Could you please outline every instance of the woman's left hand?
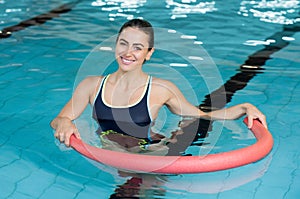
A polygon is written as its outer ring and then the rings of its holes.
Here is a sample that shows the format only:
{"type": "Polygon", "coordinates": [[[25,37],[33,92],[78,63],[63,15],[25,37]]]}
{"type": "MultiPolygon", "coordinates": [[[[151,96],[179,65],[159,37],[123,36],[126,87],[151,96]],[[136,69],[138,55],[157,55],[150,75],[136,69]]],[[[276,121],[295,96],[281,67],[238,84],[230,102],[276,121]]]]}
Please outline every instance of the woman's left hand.
{"type": "Polygon", "coordinates": [[[246,114],[248,118],[248,128],[252,128],[253,124],[253,120],[258,119],[263,125],[266,129],[268,129],[265,115],[260,111],[253,105],[248,103],[247,102],[244,106],[246,111],[246,114]]]}

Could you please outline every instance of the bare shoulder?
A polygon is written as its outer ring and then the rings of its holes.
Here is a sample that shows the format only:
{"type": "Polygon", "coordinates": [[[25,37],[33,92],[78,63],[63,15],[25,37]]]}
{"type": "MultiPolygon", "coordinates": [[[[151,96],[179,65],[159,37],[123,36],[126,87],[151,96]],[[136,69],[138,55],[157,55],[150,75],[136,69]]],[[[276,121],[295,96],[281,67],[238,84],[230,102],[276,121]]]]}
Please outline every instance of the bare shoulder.
{"type": "Polygon", "coordinates": [[[96,92],[99,87],[101,80],[102,82],[103,77],[101,76],[89,76],[82,80],[77,87],[74,93],[74,96],[76,96],[80,98],[81,100],[86,99],[88,99],[89,103],[91,103],[95,97],[96,92]]]}
{"type": "Polygon", "coordinates": [[[81,81],[79,85],[81,85],[85,87],[94,87],[98,85],[103,78],[103,76],[89,76],[87,77],[81,81]]]}
{"type": "Polygon", "coordinates": [[[153,88],[163,90],[167,92],[171,91],[175,89],[177,90],[178,89],[176,85],[173,83],[171,81],[159,78],[153,77],[152,84],[152,86],[153,88]]]}
{"type": "Polygon", "coordinates": [[[90,92],[89,93],[94,91],[98,86],[103,78],[103,76],[90,76],[88,77],[87,77],[81,81],[77,87],[77,90],[82,90],[86,92],[90,92]]]}
{"type": "Polygon", "coordinates": [[[89,83],[96,83],[102,80],[103,78],[103,76],[89,76],[85,78],[82,82],[89,83]]]}

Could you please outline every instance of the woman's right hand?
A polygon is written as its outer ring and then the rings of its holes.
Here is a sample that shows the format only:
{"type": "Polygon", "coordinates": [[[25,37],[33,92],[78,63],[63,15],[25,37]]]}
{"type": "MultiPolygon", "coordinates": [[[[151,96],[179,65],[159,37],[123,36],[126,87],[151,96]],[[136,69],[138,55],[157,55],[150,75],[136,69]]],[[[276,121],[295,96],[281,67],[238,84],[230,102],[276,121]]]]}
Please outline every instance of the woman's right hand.
{"type": "Polygon", "coordinates": [[[78,139],[81,139],[78,130],[75,125],[69,118],[63,117],[58,117],[54,119],[51,124],[55,130],[55,134],[54,135],[60,142],[65,144],[68,148],[70,145],[70,138],[73,133],[78,139]]]}

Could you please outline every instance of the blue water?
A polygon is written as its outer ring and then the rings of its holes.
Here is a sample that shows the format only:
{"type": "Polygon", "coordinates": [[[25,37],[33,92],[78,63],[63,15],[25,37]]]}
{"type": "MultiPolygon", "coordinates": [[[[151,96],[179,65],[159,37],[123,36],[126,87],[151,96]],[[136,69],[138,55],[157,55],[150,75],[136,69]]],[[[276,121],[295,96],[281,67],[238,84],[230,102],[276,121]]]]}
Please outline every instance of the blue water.
{"type": "MultiPolygon", "coordinates": [[[[0,87],[1,91],[0,106],[0,198],[107,198],[123,189],[128,192],[134,192],[141,198],[202,198],[283,199],[299,198],[300,174],[299,130],[300,98],[299,81],[300,67],[299,1],[168,1],[99,1],[77,1],[72,10],[42,24],[12,33],[11,37],[0,40],[0,87]],[[218,88],[238,72],[239,68],[252,54],[273,43],[268,38],[285,27],[298,27],[295,32],[282,39],[289,43],[271,56],[262,67],[264,70],[251,79],[245,88],[236,92],[227,106],[249,101],[258,107],[266,114],[270,132],[275,140],[272,152],[265,158],[255,163],[234,169],[210,173],[171,176],[151,175],[131,175],[120,173],[115,169],[89,161],[73,150],[64,148],[56,143],[49,123],[58,113],[71,96],[74,86],[79,79],[88,72],[84,71],[85,66],[96,62],[90,59],[90,54],[100,44],[116,34],[121,24],[133,17],[142,17],[148,20],[156,27],[185,36],[177,41],[189,42],[182,54],[189,56],[199,55],[209,61],[202,62],[203,78],[179,64],[180,60],[175,59],[173,65],[169,65],[170,60],[160,51],[173,47],[162,45],[150,64],[159,71],[164,64],[171,73],[181,74],[194,90],[189,96],[190,88],[178,83],[194,104],[201,104],[205,95],[218,88]],[[126,186],[126,180],[143,179],[143,185],[126,186]]],[[[20,22],[50,11],[70,1],[47,0],[14,2],[4,0],[0,2],[0,29],[15,25],[20,22]]],[[[253,136],[245,127],[241,120],[213,124],[215,129],[225,126],[222,135],[216,136],[215,145],[215,151],[247,146],[254,142],[253,136]]],[[[191,147],[188,151],[210,150],[209,146],[205,145],[201,148],[191,147]]],[[[169,121],[163,129],[167,132],[169,126],[173,129],[169,121]]],[[[166,75],[151,69],[152,73],[163,76],[166,75]]],[[[82,119],[77,125],[87,126],[82,119]]],[[[171,43],[175,46],[182,47],[181,43],[171,43]]],[[[212,138],[215,134],[211,132],[207,139],[212,138]]],[[[97,64],[103,63],[104,57],[97,64]]]]}

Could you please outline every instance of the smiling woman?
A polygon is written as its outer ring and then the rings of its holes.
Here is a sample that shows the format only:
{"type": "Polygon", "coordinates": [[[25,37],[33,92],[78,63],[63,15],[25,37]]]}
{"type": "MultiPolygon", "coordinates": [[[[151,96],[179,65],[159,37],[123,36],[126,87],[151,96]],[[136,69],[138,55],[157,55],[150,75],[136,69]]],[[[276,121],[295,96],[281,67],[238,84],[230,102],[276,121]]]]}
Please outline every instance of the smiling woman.
{"type": "Polygon", "coordinates": [[[128,27],[128,28],[121,32],[119,36],[118,35],[118,39],[116,47],[116,55],[117,59],[120,69],[126,71],[135,69],[131,67],[142,67],[143,63],[147,60],[149,60],[154,50],[153,47],[154,46],[150,47],[150,42],[147,42],[147,41],[149,37],[146,33],[140,34],[140,30],[138,29],[128,27]],[[126,68],[129,67],[131,68],[126,68]]]}
{"type": "Polygon", "coordinates": [[[158,115],[160,109],[165,106],[173,113],[182,116],[189,116],[207,119],[235,119],[247,114],[249,120],[248,127],[251,128],[254,119],[259,119],[265,127],[267,127],[265,117],[257,108],[248,103],[241,104],[220,110],[208,112],[203,112],[195,106],[188,102],[176,85],[169,81],[151,76],[146,73],[142,70],[143,63],[151,58],[154,51],[154,35],[152,26],[149,22],[139,19],[134,19],[125,23],[121,28],[118,35],[116,43],[115,57],[119,66],[115,72],[106,76],[94,76],[86,78],[79,84],[74,93],[72,98],[66,105],[58,116],[51,122],[51,126],[56,130],[55,137],[68,146],[70,145],[70,137],[73,133],[77,138],[81,138],[78,130],[72,121],[79,117],[89,103],[93,106],[93,117],[98,123],[99,127],[97,131],[103,142],[109,143],[113,146],[119,146],[126,151],[159,150],[166,147],[166,143],[170,140],[163,135],[158,134],[151,131],[151,127],[158,115]]]}
{"type": "MultiPolygon", "coordinates": [[[[184,198],[210,198],[231,199],[241,195],[245,198],[299,198],[299,145],[300,127],[299,116],[300,82],[299,76],[300,30],[299,11],[300,0],[253,1],[173,0],[154,1],[104,0],[83,1],[71,0],[34,0],[18,1],[0,0],[0,30],[10,27],[14,28],[9,37],[0,39],[0,86],[3,94],[0,98],[1,119],[0,148],[0,172],[1,198],[53,198],[60,196],[67,198],[178,198],[178,194],[184,198]],[[134,18],[147,19],[154,26],[155,40],[155,50],[150,59],[141,67],[152,79],[149,94],[153,93],[153,80],[160,78],[168,80],[175,84],[190,102],[206,112],[248,102],[255,104],[268,116],[268,125],[274,139],[274,148],[266,158],[241,167],[223,171],[194,174],[167,175],[145,174],[125,174],[110,166],[90,160],[71,148],[65,150],[64,143],[58,144],[59,140],[54,137],[48,121],[57,116],[67,99],[73,94],[76,87],[89,76],[98,76],[99,84],[88,85],[93,88],[100,84],[100,76],[108,76],[102,92],[106,95],[112,75],[119,67],[115,55],[118,31],[124,22],[134,18]],[[72,2],[80,2],[63,13],[51,13],[55,9],[72,2]],[[21,25],[28,26],[22,30],[21,25]]],[[[182,159],[244,148],[255,143],[255,139],[242,120],[228,121],[209,121],[202,118],[191,124],[190,117],[186,118],[171,113],[166,106],[161,109],[161,114],[151,122],[151,130],[164,136],[166,142],[176,129],[185,133],[175,135],[178,142],[143,144],[143,139],[134,137],[133,132],[129,132],[132,136],[113,131],[102,132],[100,137],[96,132],[100,125],[91,117],[93,105],[88,105],[85,111],[74,122],[83,141],[91,146],[102,147],[97,155],[107,156],[107,163],[117,158],[107,154],[116,153],[121,148],[118,158],[121,163],[115,165],[120,168],[125,161],[145,169],[141,164],[152,163],[147,152],[153,149],[153,144],[162,151],[151,151],[150,154],[167,151],[167,155],[157,157],[158,163],[166,157],[178,155],[182,159]],[[143,161],[126,160],[127,154],[143,156],[143,161]],[[135,150],[144,154],[132,154],[135,150]]],[[[148,77],[136,93],[136,101],[128,102],[131,106],[147,94],[148,77]]],[[[110,105],[119,101],[109,102],[107,97],[103,100],[110,105]]],[[[94,103],[93,99],[87,99],[88,103],[94,103]]],[[[65,125],[69,125],[69,120],[65,119],[65,125]]],[[[74,111],[78,111],[76,107],[74,98],[74,111]]],[[[81,98],[81,103],[85,102],[86,98],[81,98]]]]}

